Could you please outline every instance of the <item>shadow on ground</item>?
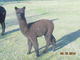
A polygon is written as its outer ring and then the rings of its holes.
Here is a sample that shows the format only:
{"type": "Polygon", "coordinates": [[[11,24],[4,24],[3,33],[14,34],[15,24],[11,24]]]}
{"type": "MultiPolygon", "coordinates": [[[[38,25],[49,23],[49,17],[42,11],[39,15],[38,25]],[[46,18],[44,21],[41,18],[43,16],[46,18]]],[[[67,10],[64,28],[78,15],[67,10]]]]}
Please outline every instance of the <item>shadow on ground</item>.
{"type": "Polygon", "coordinates": [[[80,37],[80,30],[78,30],[76,31],[71,33],[64,36],[57,41],[56,46],[56,50],[60,49],[74,41],[78,38],[80,37]]]}
{"type": "MultiPolygon", "coordinates": [[[[76,31],[71,33],[64,36],[57,41],[56,46],[56,50],[55,51],[59,50],[60,49],[74,41],[78,38],[80,37],[80,30],[78,30],[76,31]]],[[[53,50],[51,49],[53,48],[50,48],[49,47],[48,52],[53,50]]],[[[45,46],[44,46],[39,49],[39,50],[43,48],[45,48],[45,46]]],[[[52,57],[52,56],[47,59],[48,60],[52,57]]],[[[43,55],[45,53],[40,54],[43,55]]],[[[33,52],[34,52],[34,51],[33,50],[33,52]]]]}
{"type": "Polygon", "coordinates": [[[0,34],[0,39],[2,39],[9,36],[10,34],[16,32],[20,30],[19,28],[15,29],[14,29],[10,31],[6,32],[5,33],[2,37],[0,34]]]}
{"type": "Polygon", "coordinates": [[[57,41],[56,51],[57,50],[61,48],[74,41],[78,38],[80,37],[80,30],[78,30],[76,31],[64,36],[57,41]]]}
{"type": "Polygon", "coordinates": [[[15,32],[19,31],[21,29],[18,28],[7,32],[5,32],[5,35],[15,32]]]}
{"type": "MultiPolygon", "coordinates": [[[[80,30],[78,30],[76,31],[64,36],[57,41],[56,48],[56,52],[59,48],[60,49],[74,41],[79,38],[80,38],[80,30]]],[[[46,59],[47,60],[49,60],[55,55],[51,55],[51,56],[46,59]]],[[[48,51],[51,51],[51,49],[50,47],[48,51]]]]}

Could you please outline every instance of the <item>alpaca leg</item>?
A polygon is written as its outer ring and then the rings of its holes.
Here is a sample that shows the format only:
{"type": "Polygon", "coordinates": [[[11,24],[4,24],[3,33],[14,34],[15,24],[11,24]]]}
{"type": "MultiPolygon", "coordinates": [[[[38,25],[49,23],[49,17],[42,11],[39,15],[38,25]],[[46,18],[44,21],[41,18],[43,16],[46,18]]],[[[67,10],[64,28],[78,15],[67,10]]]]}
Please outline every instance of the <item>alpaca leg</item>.
{"type": "Polygon", "coordinates": [[[52,34],[51,36],[51,42],[53,51],[55,51],[56,44],[56,40],[54,36],[52,34]]]}
{"type": "Polygon", "coordinates": [[[46,53],[50,44],[50,35],[46,35],[45,37],[46,43],[46,47],[44,51],[42,52],[46,53]]]}
{"type": "Polygon", "coordinates": [[[27,54],[30,54],[31,53],[32,45],[31,40],[28,39],[28,50],[27,54]]]}
{"type": "Polygon", "coordinates": [[[31,42],[32,42],[34,48],[36,53],[36,56],[39,57],[40,56],[39,53],[39,48],[37,38],[34,39],[34,37],[31,42]]]}
{"type": "Polygon", "coordinates": [[[5,29],[5,22],[1,23],[2,28],[2,32],[1,35],[4,35],[5,29]]]}

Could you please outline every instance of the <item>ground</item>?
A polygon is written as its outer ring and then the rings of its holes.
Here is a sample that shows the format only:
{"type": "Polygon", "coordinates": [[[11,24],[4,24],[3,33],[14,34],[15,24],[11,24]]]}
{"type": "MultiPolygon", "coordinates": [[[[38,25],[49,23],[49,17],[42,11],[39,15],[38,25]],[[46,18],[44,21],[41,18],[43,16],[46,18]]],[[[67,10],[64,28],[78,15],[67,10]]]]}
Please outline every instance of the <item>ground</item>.
{"type": "MultiPolygon", "coordinates": [[[[55,0],[53,1],[38,1],[22,2],[9,2],[8,4],[8,2],[3,5],[7,11],[6,22],[6,32],[4,36],[1,36],[0,34],[0,60],[32,60],[30,59],[35,60],[80,60],[80,9],[79,5],[80,7],[80,2],[79,0],[77,1],[73,0],[67,1],[68,0],[62,1],[64,0],[58,1],[59,0],[55,0]],[[56,18],[58,19],[52,22],[54,22],[54,26],[55,28],[53,32],[53,34],[56,38],[57,43],[56,47],[56,51],[54,52],[49,48],[48,52],[44,54],[41,52],[44,50],[44,46],[46,45],[44,38],[45,37],[39,37],[38,40],[39,44],[39,48],[41,48],[40,51],[41,56],[37,58],[35,55],[34,49],[31,51],[33,51],[32,54],[28,55],[27,54],[27,38],[23,36],[21,32],[20,31],[19,26],[15,12],[14,6],[15,8],[15,6],[20,7],[20,8],[24,6],[26,6],[26,18],[28,23],[36,21],[40,19],[46,18],[49,19],[56,19],[56,18]],[[67,54],[63,55],[60,54],[61,52],[65,53],[66,52],[71,53],[69,52],[74,52],[77,54],[73,55],[68,55],[70,54],[66,55],[67,54]]],[[[0,28],[0,33],[1,31],[1,26],[0,28]]]]}

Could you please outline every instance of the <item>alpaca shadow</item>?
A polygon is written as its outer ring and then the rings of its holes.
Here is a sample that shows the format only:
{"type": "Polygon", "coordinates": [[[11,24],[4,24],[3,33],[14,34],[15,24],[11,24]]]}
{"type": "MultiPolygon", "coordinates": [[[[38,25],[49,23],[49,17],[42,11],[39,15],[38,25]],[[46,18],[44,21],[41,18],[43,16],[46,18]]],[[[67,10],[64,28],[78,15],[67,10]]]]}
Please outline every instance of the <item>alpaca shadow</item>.
{"type": "Polygon", "coordinates": [[[21,29],[18,28],[7,32],[5,32],[5,35],[15,32],[19,31],[21,29]]]}
{"type": "Polygon", "coordinates": [[[63,47],[76,40],[76,39],[80,37],[80,30],[78,30],[76,31],[64,36],[58,40],[56,46],[56,50],[57,50],[63,47]]]}
{"type": "Polygon", "coordinates": [[[17,29],[15,29],[7,32],[6,31],[4,35],[0,35],[0,39],[2,39],[9,36],[11,33],[16,32],[20,30],[18,27],[17,29]]]}
{"type": "MultiPolygon", "coordinates": [[[[56,50],[55,51],[59,50],[60,49],[74,41],[79,38],[80,38],[80,30],[78,30],[76,31],[64,36],[57,41],[56,46],[56,50]]],[[[50,60],[54,55],[54,54],[50,56],[45,60],[50,60]]]]}
{"type": "MultiPolygon", "coordinates": [[[[60,49],[74,41],[78,38],[80,37],[80,30],[78,30],[76,31],[64,36],[57,41],[56,44],[56,48],[54,52],[60,49]]],[[[47,53],[50,51],[52,51],[52,47],[49,48],[47,53]]],[[[45,46],[44,46],[39,49],[39,50],[43,48],[45,48],[45,46]]],[[[41,55],[45,54],[46,53],[42,53],[41,55]]]]}

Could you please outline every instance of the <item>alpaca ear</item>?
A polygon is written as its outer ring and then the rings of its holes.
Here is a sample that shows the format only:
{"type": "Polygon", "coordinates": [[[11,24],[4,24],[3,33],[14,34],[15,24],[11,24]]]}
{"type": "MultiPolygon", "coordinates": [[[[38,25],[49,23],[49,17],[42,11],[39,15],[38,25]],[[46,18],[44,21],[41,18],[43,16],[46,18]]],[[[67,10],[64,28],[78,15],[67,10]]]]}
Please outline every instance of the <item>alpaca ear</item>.
{"type": "Polygon", "coordinates": [[[15,11],[16,10],[19,8],[15,7],[15,11]]]}
{"type": "Polygon", "coordinates": [[[25,7],[24,5],[23,9],[27,8],[25,7]]]}

